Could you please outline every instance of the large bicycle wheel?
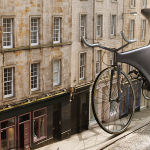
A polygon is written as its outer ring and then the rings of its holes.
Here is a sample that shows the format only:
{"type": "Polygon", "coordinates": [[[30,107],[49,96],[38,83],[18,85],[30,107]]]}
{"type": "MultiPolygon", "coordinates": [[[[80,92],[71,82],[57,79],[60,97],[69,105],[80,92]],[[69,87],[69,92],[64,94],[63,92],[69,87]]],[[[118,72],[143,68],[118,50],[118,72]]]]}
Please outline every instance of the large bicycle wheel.
{"type": "Polygon", "coordinates": [[[127,75],[122,71],[120,73],[119,77],[117,77],[117,71],[115,67],[111,67],[104,70],[99,74],[94,83],[92,91],[92,107],[94,116],[99,126],[107,132],[113,134],[119,134],[126,130],[130,123],[133,117],[135,106],[135,102],[133,88],[131,83],[127,75]],[[119,87],[118,89],[117,78],[119,78],[119,87]]]}

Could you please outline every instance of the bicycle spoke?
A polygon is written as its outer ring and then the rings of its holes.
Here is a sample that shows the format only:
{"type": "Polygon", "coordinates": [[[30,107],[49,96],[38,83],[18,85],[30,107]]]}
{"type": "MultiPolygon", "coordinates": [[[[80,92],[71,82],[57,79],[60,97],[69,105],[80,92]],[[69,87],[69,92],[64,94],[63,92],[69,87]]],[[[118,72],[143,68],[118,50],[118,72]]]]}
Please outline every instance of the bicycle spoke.
{"type": "Polygon", "coordinates": [[[92,92],[92,96],[94,94],[92,101],[92,107],[95,111],[93,112],[99,124],[106,132],[111,133],[117,134],[124,131],[128,126],[131,121],[133,114],[133,109],[130,109],[130,113],[128,112],[126,112],[128,105],[126,105],[127,94],[126,90],[128,87],[130,92],[131,91],[132,92],[132,96],[130,102],[130,107],[133,108],[134,104],[135,103],[131,101],[135,99],[134,98],[133,89],[131,83],[126,75],[121,70],[121,75],[119,76],[120,80],[119,78],[120,89],[118,89],[117,84],[118,86],[117,81],[118,81],[117,76],[114,75],[118,73],[114,73],[113,77],[113,81],[111,78],[113,76],[110,76],[112,69],[114,69],[112,66],[111,68],[106,70],[100,75],[99,74],[99,78],[95,81],[92,92]],[[112,87],[110,87],[110,83],[112,82],[112,87]],[[118,102],[118,97],[121,100],[119,101],[118,102]],[[110,90],[111,88],[111,92],[110,94],[110,90]],[[119,92],[118,94],[118,90],[120,90],[119,92]],[[110,96],[111,94],[111,98],[110,96]]]}

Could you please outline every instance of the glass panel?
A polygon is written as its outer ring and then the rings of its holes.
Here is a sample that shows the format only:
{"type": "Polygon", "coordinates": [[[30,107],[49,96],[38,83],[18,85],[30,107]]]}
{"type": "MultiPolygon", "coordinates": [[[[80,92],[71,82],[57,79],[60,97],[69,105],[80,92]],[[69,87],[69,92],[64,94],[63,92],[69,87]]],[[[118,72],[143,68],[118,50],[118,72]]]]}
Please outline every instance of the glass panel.
{"type": "Polygon", "coordinates": [[[34,122],[34,140],[35,140],[39,137],[38,124],[38,119],[35,119],[34,122]]]}
{"type": "Polygon", "coordinates": [[[44,126],[45,122],[44,123],[45,118],[43,117],[41,117],[40,120],[40,137],[44,136],[45,134],[44,126]]]}
{"type": "Polygon", "coordinates": [[[19,123],[26,121],[30,119],[29,116],[29,114],[25,114],[27,115],[24,115],[20,117],[19,118],[19,123]]]}
{"type": "Polygon", "coordinates": [[[46,114],[45,109],[44,109],[34,112],[34,118],[42,115],[46,114]]]}
{"type": "Polygon", "coordinates": [[[14,128],[10,128],[8,129],[9,139],[9,149],[14,148],[15,147],[14,142],[14,128]]]}
{"type": "Polygon", "coordinates": [[[59,71],[59,60],[55,60],[54,63],[54,72],[59,71]]]}
{"type": "Polygon", "coordinates": [[[58,72],[55,72],[54,75],[54,83],[58,83],[58,72]]]}
{"type": "Polygon", "coordinates": [[[8,120],[4,122],[1,123],[1,129],[14,125],[15,125],[15,119],[12,119],[8,120]]]}
{"type": "Polygon", "coordinates": [[[6,134],[6,130],[2,131],[1,132],[1,149],[3,150],[7,150],[7,141],[6,134]]]}

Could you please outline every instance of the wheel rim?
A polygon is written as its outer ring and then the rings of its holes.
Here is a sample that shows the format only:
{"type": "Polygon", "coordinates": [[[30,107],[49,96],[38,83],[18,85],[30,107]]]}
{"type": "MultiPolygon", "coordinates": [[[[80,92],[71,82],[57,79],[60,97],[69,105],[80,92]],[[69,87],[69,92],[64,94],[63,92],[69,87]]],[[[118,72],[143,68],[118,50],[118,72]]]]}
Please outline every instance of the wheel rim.
{"type": "Polygon", "coordinates": [[[113,134],[118,134],[126,130],[126,129],[129,125],[132,119],[134,111],[134,96],[133,89],[131,83],[129,79],[125,73],[121,71],[121,74],[119,79],[120,83],[120,89],[119,96],[118,96],[117,77],[117,70],[113,76],[113,83],[111,95],[111,101],[109,100],[110,82],[111,72],[114,68],[112,67],[110,68],[105,70],[101,73],[100,73],[95,81],[92,91],[92,105],[93,113],[98,124],[107,132],[113,134]],[[117,97],[121,98],[119,102],[117,98],[117,97]]]}

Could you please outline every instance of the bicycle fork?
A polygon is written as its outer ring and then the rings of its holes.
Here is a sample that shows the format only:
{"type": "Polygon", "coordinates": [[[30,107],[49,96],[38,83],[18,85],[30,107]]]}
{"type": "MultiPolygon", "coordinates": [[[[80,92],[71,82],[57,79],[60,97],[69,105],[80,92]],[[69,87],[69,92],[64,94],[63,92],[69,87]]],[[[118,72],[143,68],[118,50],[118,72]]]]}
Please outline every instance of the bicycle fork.
{"type": "Polygon", "coordinates": [[[112,99],[111,96],[113,81],[113,76],[115,72],[114,68],[113,70],[111,70],[110,86],[110,90],[109,97],[109,102],[113,101],[120,102],[120,94],[121,90],[120,85],[120,77],[121,69],[121,65],[117,65],[115,69],[117,69],[117,81],[118,93],[118,97],[116,99],[112,99]]]}

